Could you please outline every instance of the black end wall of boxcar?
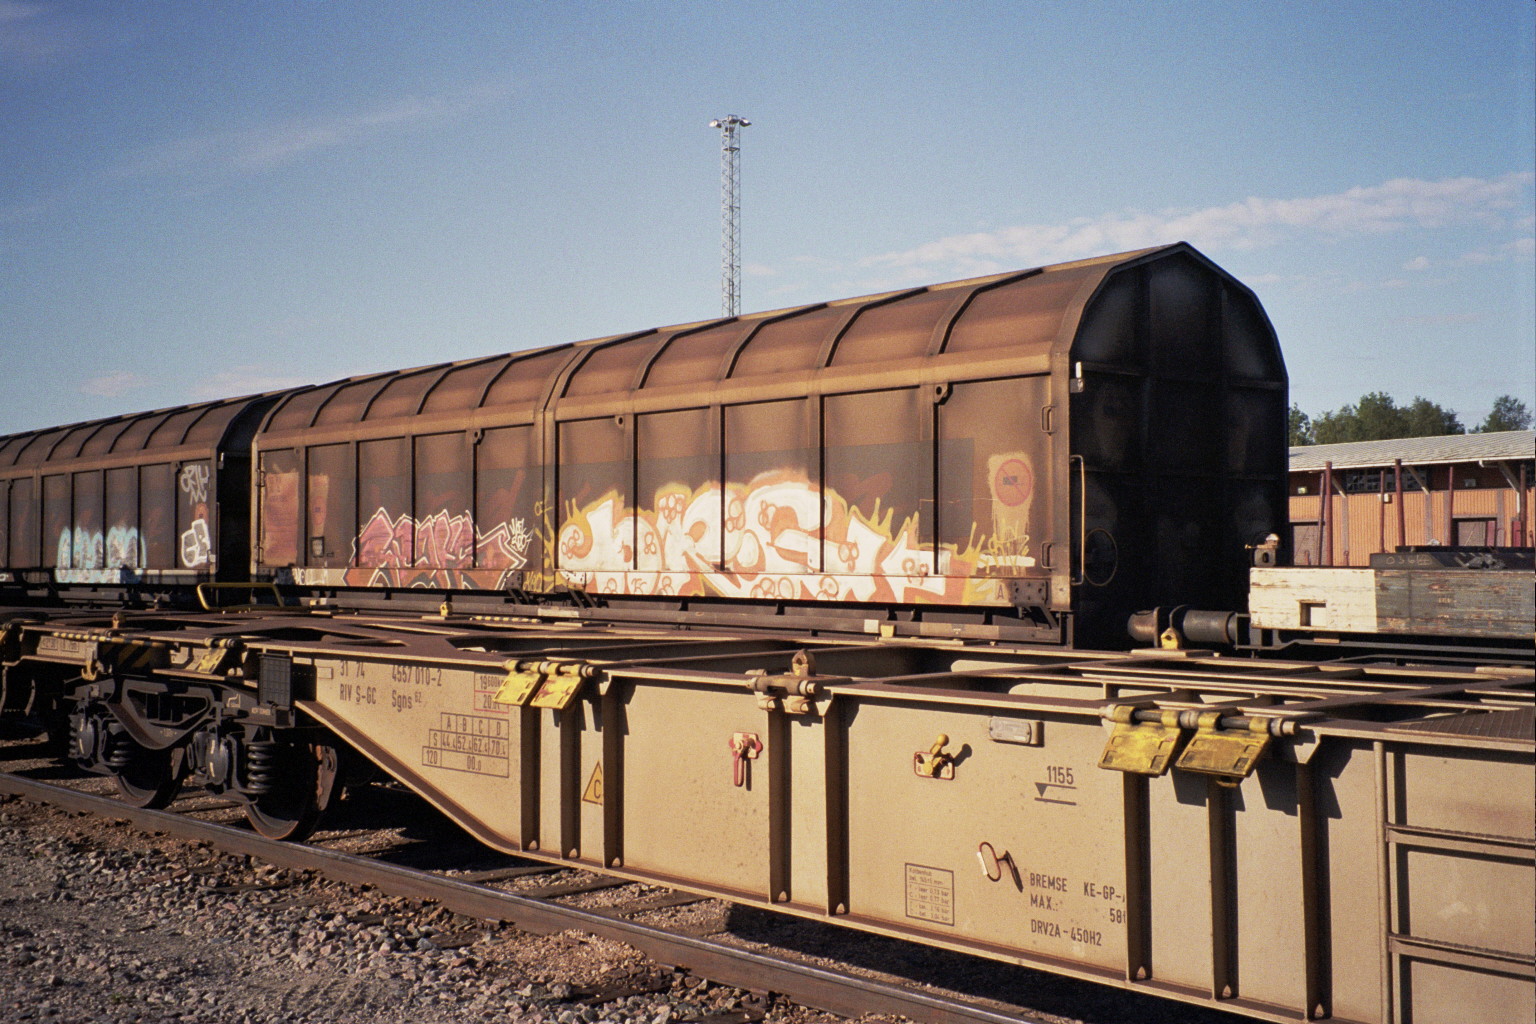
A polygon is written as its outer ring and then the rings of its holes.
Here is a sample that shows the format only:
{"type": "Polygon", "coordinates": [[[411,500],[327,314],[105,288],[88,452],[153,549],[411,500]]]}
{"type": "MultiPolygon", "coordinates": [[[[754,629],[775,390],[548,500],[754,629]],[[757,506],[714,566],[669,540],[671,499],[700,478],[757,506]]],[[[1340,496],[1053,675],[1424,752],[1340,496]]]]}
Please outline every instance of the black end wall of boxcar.
{"type": "Polygon", "coordinates": [[[234,419],[219,444],[216,458],[217,538],[218,562],[214,579],[219,581],[244,581],[249,579],[250,553],[252,549],[252,503],[253,441],[262,421],[280,396],[273,395],[253,402],[234,419]]]}
{"type": "Polygon", "coordinates": [[[1124,646],[1126,617],[1137,610],[1176,605],[1233,611],[1246,610],[1251,549],[1271,534],[1284,539],[1287,379],[1274,330],[1253,293],[1192,249],[1185,247],[1121,268],[1109,275],[1087,305],[1071,355],[1072,515],[1080,535],[1077,595],[1077,643],[1081,646],[1124,646]]]}

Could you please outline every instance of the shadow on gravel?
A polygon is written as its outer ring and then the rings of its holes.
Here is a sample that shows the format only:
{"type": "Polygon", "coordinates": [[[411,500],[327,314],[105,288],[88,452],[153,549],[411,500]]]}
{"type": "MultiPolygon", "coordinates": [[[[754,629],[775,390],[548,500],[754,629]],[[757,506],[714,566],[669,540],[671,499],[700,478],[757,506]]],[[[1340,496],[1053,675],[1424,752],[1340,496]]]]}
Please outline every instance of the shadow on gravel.
{"type": "MultiPolygon", "coordinates": [[[[0,765],[10,762],[54,757],[57,752],[56,747],[45,737],[31,737],[29,741],[9,744],[5,747],[3,757],[0,757],[0,765]]],[[[0,739],[11,739],[11,736],[0,736],[0,739]]],[[[25,740],[26,736],[16,737],[25,740]]]]}
{"type": "Polygon", "coordinates": [[[33,718],[0,719],[0,763],[0,771],[15,771],[28,777],[43,780],[83,777],[88,774],[66,760],[59,760],[67,754],[67,744],[49,735],[44,725],[33,718]],[[47,760],[48,764],[25,763],[47,760]]]}
{"type": "Polygon", "coordinates": [[[3,756],[5,760],[32,757],[50,756],[54,748],[44,726],[35,718],[0,718],[0,741],[8,743],[3,756]],[[16,742],[29,740],[32,742],[16,742]]]}
{"type": "Polygon", "coordinates": [[[323,843],[338,833],[370,831],[381,828],[398,830],[399,839],[381,854],[381,858],[398,865],[421,870],[480,870],[530,862],[495,851],[477,841],[425,800],[408,790],[392,784],[364,784],[348,788],[344,799],[328,813],[314,839],[323,843]]]}
{"type": "Polygon", "coordinates": [[[91,773],[85,772],[73,764],[63,763],[55,763],[45,766],[28,768],[23,774],[28,778],[43,782],[70,779],[80,779],[90,777],[91,773]]]}
{"type": "Polygon", "coordinates": [[[881,974],[888,974],[979,998],[995,1000],[1092,1024],[1253,1024],[1250,1018],[954,952],[927,947],[749,907],[733,906],[728,917],[729,931],[746,940],[776,946],[809,956],[835,959],[881,974]]]}

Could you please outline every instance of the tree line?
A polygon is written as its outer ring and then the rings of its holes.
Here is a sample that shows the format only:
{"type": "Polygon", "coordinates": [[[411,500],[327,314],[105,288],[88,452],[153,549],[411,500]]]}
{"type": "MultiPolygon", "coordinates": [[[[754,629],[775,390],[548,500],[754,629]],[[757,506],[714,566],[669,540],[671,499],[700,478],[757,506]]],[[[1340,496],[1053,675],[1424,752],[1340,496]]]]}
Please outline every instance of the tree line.
{"type": "MultiPolygon", "coordinates": [[[[1379,391],[1365,394],[1356,404],[1346,404],[1337,410],[1310,416],[1293,403],[1289,411],[1289,444],[1293,446],[1469,433],[1455,412],[1418,395],[1409,403],[1400,407],[1390,395],[1379,391]]],[[[1534,418],[1524,403],[1511,395],[1503,395],[1496,399],[1488,416],[1473,432],[1478,433],[1530,429],[1534,418]]]]}

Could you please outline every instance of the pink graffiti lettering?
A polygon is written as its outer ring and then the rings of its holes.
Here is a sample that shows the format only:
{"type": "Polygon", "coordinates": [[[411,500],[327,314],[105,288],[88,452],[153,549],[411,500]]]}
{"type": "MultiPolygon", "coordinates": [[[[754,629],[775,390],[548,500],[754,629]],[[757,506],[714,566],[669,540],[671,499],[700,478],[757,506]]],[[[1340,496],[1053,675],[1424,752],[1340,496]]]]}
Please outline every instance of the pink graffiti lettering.
{"type": "Polygon", "coordinates": [[[449,514],[445,509],[417,520],[407,515],[391,516],[386,508],[378,508],[363,526],[353,542],[352,568],[346,571],[345,582],[354,585],[438,587],[485,586],[480,570],[498,570],[500,575],[525,567],[533,535],[521,519],[507,520],[485,533],[479,532],[469,513],[449,514]]]}

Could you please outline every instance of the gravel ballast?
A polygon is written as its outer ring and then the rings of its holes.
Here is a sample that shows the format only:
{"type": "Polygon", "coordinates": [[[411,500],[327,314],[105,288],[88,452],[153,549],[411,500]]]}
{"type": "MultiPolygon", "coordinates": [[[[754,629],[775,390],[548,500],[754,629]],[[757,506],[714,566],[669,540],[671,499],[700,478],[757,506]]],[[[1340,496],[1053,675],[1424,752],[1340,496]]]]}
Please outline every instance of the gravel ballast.
{"type": "Polygon", "coordinates": [[[842,1019],[795,1007],[765,1004],[753,996],[659,967],[628,946],[572,932],[543,937],[455,916],[441,908],[361,890],[180,841],[17,799],[0,797],[0,991],[16,1020],[105,1024],[170,1021],[242,1024],[277,1021],[340,1024],[419,1024],[466,1021],[659,1024],[712,1018],[805,1024],[842,1019]]]}

